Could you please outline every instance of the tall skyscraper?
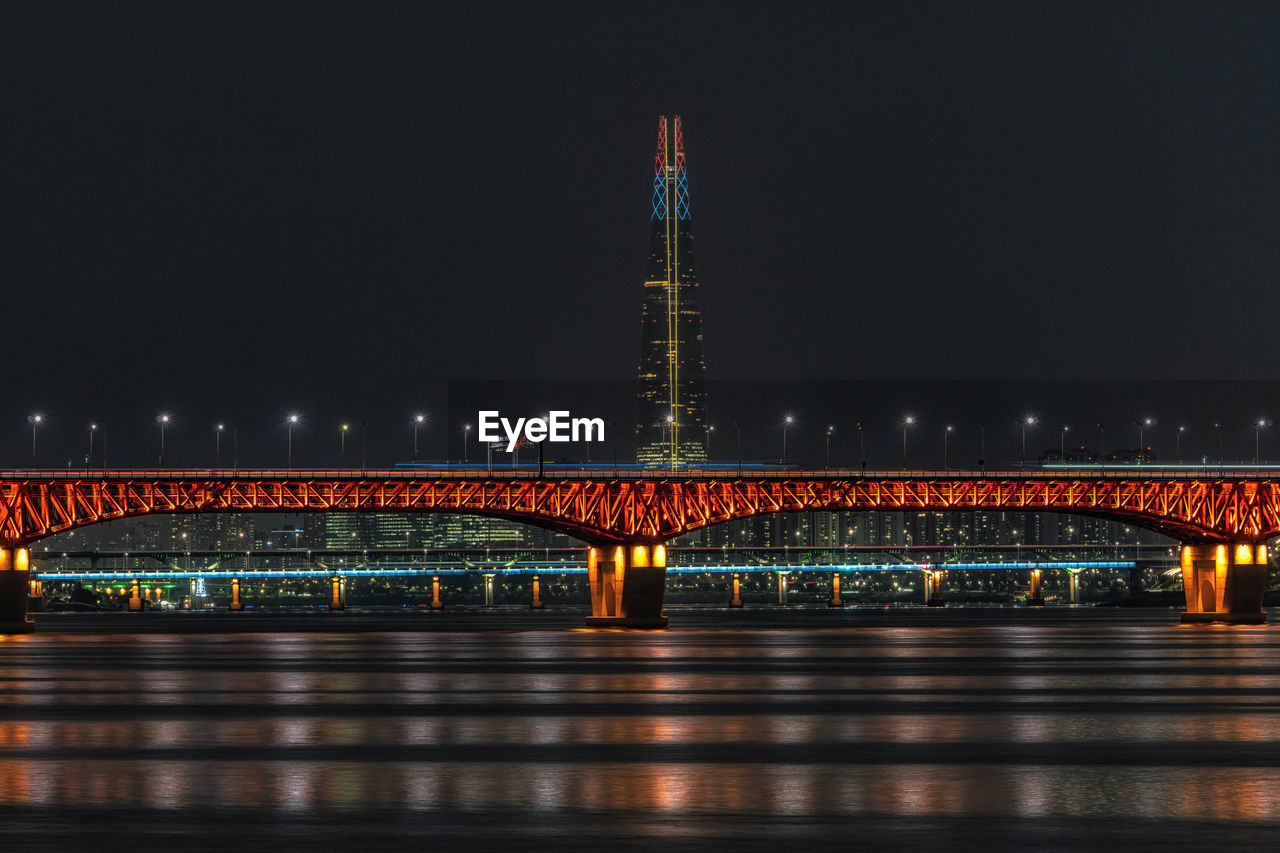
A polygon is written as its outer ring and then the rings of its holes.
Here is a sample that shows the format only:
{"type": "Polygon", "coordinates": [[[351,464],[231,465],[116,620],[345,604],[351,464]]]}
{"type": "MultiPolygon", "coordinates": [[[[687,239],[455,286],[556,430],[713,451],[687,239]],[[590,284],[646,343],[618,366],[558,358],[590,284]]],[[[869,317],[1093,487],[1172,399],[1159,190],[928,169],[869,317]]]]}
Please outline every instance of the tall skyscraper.
{"type": "Polygon", "coordinates": [[[707,420],[701,321],[697,296],[699,285],[695,271],[691,208],[681,118],[662,116],[659,121],[652,190],[648,273],[644,283],[637,433],[637,461],[642,464],[668,467],[680,464],[696,464],[706,460],[707,420]]]}

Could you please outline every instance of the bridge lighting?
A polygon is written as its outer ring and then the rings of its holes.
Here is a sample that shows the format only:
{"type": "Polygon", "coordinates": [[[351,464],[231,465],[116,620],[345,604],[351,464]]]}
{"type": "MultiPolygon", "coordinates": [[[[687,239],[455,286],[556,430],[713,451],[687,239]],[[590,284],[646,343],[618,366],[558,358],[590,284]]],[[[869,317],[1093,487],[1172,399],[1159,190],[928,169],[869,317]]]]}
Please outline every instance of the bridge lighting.
{"type": "Polygon", "coordinates": [[[164,466],[165,430],[171,419],[168,413],[162,413],[157,416],[156,421],[159,425],[160,433],[160,443],[159,466],[162,470],[164,466]]]}
{"type": "Polygon", "coordinates": [[[944,429],[944,470],[949,469],[949,437],[954,428],[952,425],[946,425],[944,429]]]}
{"type": "MultiPolygon", "coordinates": [[[[470,424],[463,425],[464,441],[464,464],[468,463],[469,443],[469,433],[472,428],[470,424]]],[[[415,445],[415,456],[416,454],[416,443],[415,445]]]]}
{"type": "Polygon", "coordinates": [[[1181,462],[1181,442],[1182,436],[1186,429],[1185,425],[1179,425],[1175,434],[1176,442],[1176,457],[1178,462],[1181,462]]]}
{"type": "Polygon", "coordinates": [[[1065,425],[1061,427],[1060,436],[1060,456],[1059,461],[1065,464],[1065,434],[1070,430],[1069,426],[1065,425]]]}
{"type": "Polygon", "coordinates": [[[1260,454],[1260,430],[1270,425],[1270,422],[1265,419],[1259,419],[1255,425],[1255,450],[1254,465],[1259,464],[1260,454]]]}
{"type": "Polygon", "coordinates": [[[28,415],[27,421],[32,425],[32,468],[36,468],[36,434],[37,426],[43,422],[43,416],[39,414],[28,415]]]}
{"type": "Polygon", "coordinates": [[[292,413],[287,416],[288,451],[287,449],[287,469],[292,470],[292,434],[293,428],[300,420],[299,415],[292,413]]]}
{"type": "Polygon", "coordinates": [[[782,424],[782,449],[781,464],[785,466],[786,462],[787,448],[787,435],[789,426],[794,422],[794,418],[791,414],[787,414],[784,418],[782,424]]]}
{"type": "Polygon", "coordinates": [[[916,420],[913,415],[906,415],[903,420],[903,469],[907,469],[907,433],[908,427],[915,424],[916,420]]]}
{"type": "Polygon", "coordinates": [[[1021,439],[1022,457],[1021,461],[1023,470],[1025,469],[1026,459],[1026,432],[1028,427],[1034,426],[1037,422],[1037,418],[1032,415],[1027,415],[1021,423],[1021,439]]]}

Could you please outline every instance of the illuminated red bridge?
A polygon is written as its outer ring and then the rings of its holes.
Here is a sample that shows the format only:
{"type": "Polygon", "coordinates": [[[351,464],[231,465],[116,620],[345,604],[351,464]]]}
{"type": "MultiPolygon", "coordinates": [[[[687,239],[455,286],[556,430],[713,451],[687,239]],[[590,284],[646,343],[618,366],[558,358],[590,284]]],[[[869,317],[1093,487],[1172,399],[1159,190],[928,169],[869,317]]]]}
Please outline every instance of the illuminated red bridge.
{"type": "Polygon", "coordinates": [[[346,512],[431,511],[480,514],[525,522],[573,535],[587,543],[593,626],[655,627],[667,624],[661,613],[666,560],[664,543],[676,536],[714,524],[768,513],[824,510],[1002,510],[1061,512],[1105,517],[1165,534],[1181,542],[1187,621],[1261,622],[1266,570],[1266,539],[1280,533],[1280,471],[1148,470],[1135,471],[1095,470],[973,472],[903,471],[647,472],[618,474],[609,469],[586,469],[536,476],[530,472],[270,470],[113,471],[105,474],[53,471],[0,472],[0,631],[23,630],[28,573],[27,546],[43,537],[108,520],[160,513],[213,512],[346,512]]]}

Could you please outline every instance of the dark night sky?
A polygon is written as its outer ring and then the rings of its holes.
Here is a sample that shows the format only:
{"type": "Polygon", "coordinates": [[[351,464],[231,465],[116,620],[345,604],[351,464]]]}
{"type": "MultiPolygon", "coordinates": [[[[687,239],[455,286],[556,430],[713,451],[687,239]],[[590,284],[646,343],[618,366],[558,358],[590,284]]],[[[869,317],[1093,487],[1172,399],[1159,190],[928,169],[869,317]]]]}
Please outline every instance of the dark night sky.
{"type": "MultiPolygon", "coordinates": [[[[5,118],[0,129],[0,270],[8,335],[0,464],[24,464],[30,451],[26,414],[46,412],[49,462],[77,451],[88,420],[110,423],[120,462],[152,462],[156,412],[173,412],[172,462],[202,463],[213,421],[237,418],[250,461],[277,447],[286,410],[304,413],[297,446],[304,462],[317,459],[339,420],[367,418],[379,456],[395,457],[413,410],[442,407],[445,379],[551,378],[630,379],[637,359],[653,136],[658,113],[683,113],[689,154],[710,378],[1065,378],[1278,379],[1271,324],[1280,306],[1280,51],[1280,7],[1267,3],[940,3],[810,5],[608,4],[10,4],[2,14],[5,118]]],[[[1254,402],[1230,417],[1257,416],[1254,402]]]]}

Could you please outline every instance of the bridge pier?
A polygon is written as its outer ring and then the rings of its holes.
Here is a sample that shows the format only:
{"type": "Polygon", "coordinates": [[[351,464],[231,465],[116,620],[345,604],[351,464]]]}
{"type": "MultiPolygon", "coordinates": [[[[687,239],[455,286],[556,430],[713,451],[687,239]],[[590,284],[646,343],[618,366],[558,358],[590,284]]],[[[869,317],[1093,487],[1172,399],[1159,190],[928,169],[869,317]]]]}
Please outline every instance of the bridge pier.
{"type": "Polygon", "coordinates": [[[733,572],[731,580],[732,596],[728,606],[731,608],[742,608],[743,604],[740,593],[741,589],[741,577],[739,572],[733,572]]]}
{"type": "Polygon", "coordinates": [[[1077,569],[1068,569],[1069,591],[1069,602],[1072,604],[1080,604],[1080,588],[1079,575],[1081,570],[1077,569]]]}
{"type": "Polygon", "coordinates": [[[433,610],[439,610],[443,609],[441,597],[440,578],[437,574],[432,577],[432,597],[430,607],[433,610]]]}
{"type": "Polygon", "coordinates": [[[1026,603],[1027,606],[1040,607],[1045,605],[1042,589],[1043,580],[1041,569],[1032,569],[1030,572],[1030,588],[1026,603]]]}
{"type": "Polygon", "coordinates": [[[665,588],[666,549],[663,544],[641,544],[625,545],[605,544],[588,548],[588,574],[592,613],[586,620],[587,627],[666,628],[669,620],[661,613],[665,588]]]}
{"type": "Polygon", "coordinates": [[[28,610],[28,599],[30,587],[29,550],[23,547],[0,547],[0,634],[20,634],[29,633],[34,630],[34,622],[27,618],[28,610]]]}
{"type": "Polygon", "coordinates": [[[532,576],[531,588],[532,586],[532,599],[530,605],[530,609],[543,609],[545,605],[540,596],[540,580],[537,574],[532,576]]]}
{"type": "Polygon", "coordinates": [[[1232,544],[1183,544],[1181,548],[1181,565],[1186,607],[1180,618],[1183,623],[1202,623],[1221,622],[1233,624],[1264,624],[1267,619],[1262,607],[1267,571],[1267,550],[1265,544],[1244,542],[1232,544]]]}
{"type": "Polygon", "coordinates": [[[231,583],[231,600],[229,607],[229,611],[243,611],[243,606],[240,597],[240,583],[238,578],[232,578],[231,583]]]}
{"type": "Polygon", "coordinates": [[[925,590],[926,606],[933,607],[944,607],[946,603],[942,593],[942,582],[943,574],[941,570],[925,569],[925,590]]]}
{"type": "Polygon", "coordinates": [[[345,604],[346,582],[345,578],[335,576],[331,580],[331,590],[332,596],[328,606],[329,611],[340,611],[345,609],[345,604]]]}
{"type": "Polygon", "coordinates": [[[786,572],[777,572],[776,574],[778,601],[779,606],[785,606],[788,602],[788,585],[786,572]]]}
{"type": "Polygon", "coordinates": [[[143,603],[140,590],[140,582],[136,577],[131,580],[131,590],[127,605],[128,612],[142,612],[143,608],[143,603]]]}
{"type": "Polygon", "coordinates": [[[827,603],[828,608],[841,608],[844,604],[840,596],[841,586],[841,579],[839,571],[833,571],[831,584],[832,590],[832,597],[827,603]]]}
{"type": "Polygon", "coordinates": [[[41,613],[45,610],[44,606],[42,586],[42,581],[37,578],[32,578],[29,582],[29,588],[27,608],[28,613],[41,613]]]}
{"type": "Polygon", "coordinates": [[[495,602],[495,574],[483,574],[483,582],[484,606],[489,607],[493,606],[495,602]]]}

